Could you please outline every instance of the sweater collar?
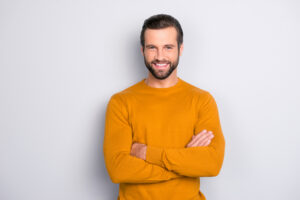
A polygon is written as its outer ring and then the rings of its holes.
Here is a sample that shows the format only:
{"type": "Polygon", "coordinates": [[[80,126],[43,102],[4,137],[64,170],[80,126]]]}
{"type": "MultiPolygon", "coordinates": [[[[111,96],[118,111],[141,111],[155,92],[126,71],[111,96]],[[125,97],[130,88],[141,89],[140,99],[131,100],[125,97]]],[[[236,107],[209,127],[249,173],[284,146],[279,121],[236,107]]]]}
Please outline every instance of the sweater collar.
{"type": "Polygon", "coordinates": [[[157,93],[155,92],[160,93],[171,92],[179,90],[182,86],[183,85],[183,81],[180,77],[176,77],[178,78],[176,84],[170,87],[164,88],[158,88],[152,87],[146,84],[145,82],[146,78],[143,78],[140,82],[140,84],[143,90],[152,92],[157,93]]]}

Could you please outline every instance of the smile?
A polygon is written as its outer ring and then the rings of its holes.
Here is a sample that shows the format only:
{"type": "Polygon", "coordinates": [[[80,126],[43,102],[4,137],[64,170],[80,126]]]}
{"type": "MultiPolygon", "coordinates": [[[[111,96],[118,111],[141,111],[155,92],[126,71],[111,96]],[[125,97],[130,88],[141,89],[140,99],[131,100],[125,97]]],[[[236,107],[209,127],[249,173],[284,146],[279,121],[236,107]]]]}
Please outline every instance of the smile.
{"type": "Polygon", "coordinates": [[[161,64],[155,63],[154,63],[154,65],[156,68],[160,68],[161,69],[165,68],[170,64],[166,63],[161,64]]]}

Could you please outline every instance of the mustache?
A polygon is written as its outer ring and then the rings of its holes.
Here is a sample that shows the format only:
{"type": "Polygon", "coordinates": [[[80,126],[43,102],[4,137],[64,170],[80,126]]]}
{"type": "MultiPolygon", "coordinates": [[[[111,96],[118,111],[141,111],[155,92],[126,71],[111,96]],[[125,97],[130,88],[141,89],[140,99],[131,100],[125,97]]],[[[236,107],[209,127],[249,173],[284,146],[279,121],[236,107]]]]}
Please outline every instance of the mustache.
{"type": "Polygon", "coordinates": [[[166,60],[156,60],[158,59],[154,60],[150,63],[156,64],[155,63],[163,64],[170,63],[170,61],[166,60]]]}

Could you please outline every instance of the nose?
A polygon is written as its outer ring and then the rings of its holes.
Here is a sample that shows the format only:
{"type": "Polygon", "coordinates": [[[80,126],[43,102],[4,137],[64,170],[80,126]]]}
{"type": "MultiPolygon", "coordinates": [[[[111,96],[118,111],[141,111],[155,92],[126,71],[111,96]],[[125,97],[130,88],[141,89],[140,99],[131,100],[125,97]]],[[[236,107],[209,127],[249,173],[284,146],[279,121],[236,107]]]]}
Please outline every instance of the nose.
{"type": "Polygon", "coordinates": [[[158,48],[157,50],[156,57],[157,60],[163,60],[164,55],[163,54],[163,49],[158,48]]]}

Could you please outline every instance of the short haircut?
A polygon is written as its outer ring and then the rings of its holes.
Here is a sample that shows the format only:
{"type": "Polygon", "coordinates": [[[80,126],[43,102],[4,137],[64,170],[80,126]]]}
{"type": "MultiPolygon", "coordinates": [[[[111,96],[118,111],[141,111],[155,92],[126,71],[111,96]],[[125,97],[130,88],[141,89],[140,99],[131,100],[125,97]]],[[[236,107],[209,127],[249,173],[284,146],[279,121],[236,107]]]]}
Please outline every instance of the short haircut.
{"type": "Polygon", "coordinates": [[[144,37],[146,29],[161,29],[169,27],[173,27],[176,29],[177,33],[177,39],[178,49],[183,42],[183,31],[180,24],[177,19],[176,19],[170,15],[164,14],[156,14],[158,15],[154,15],[145,20],[144,22],[140,36],[140,42],[143,48],[144,48],[145,42],[145,37],[144,37]]]}

